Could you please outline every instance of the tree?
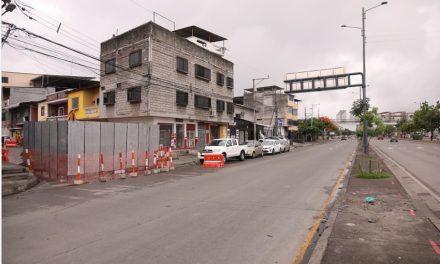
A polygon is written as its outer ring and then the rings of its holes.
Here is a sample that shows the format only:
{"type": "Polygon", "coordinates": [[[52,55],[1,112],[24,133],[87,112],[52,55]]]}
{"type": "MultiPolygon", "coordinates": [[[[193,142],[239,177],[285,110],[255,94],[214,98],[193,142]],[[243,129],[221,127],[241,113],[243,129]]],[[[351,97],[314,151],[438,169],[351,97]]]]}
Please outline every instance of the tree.
{"type": "Polygon", "coordinates": [[[430,132],[431,138],[430,136],[431,141],[433,140],[434,132],[435,130],[440,128],[440,103],[438,100],[436,104],[437,105],[430,105],[425,101],[420,105],[420,109],[415,112],[414,115],[413,119],[414,125],[416,129],[422,129],[426,131],[430,132]]]}
{"type": "Polygon", "coordinates": [[[350,112],[353,116],[360,118],[363,116],[364,110],[365,109],[369,110],[368,109],[370,108],[370,104],[369,103],[370,99],[367,97],[365,101],[361,99],[354,101],[351,109],[350,112]]]}
{"type": "Polygon", "coordinates": [[[384,133],[389,136],[393,134],[396,130],[396,127],[392,125],[385,125],[384,129],[384,133]]]}
{"type": "Polygon", "coordinates": [[[323,123],[324,127],[326,130],[326,131],[330,132],[332,131],[336,131],[338,127],[337,127],[329,117],[324,116],[319,118],[319,121],[323,123]]]}
{"type": "MultiPolygon", "coordinates": [[[[366,112],[358,117],[360,118],[360,125],[356,133],[359,138],[363,135],[363,121],[366,120],[367,122],[367,127],[368,131],[367,132],[371,140],[371,137],[383,134],[385,130],[385,126],[378,113],[378,108],[374,106],[371,110],[366,112]]],[[[355,104],[360,100],[358,100],[353,103],[352,111],[354,107],[355,109],[355,104]]]]}
{"type": "Polygon", "coordinates": [[[299,124],[298,128],[300,133],[302,133],[305,137],[309,135],[312,137],[312,141],[313,140],[317,137],[315,136],[321,135],[324,129],[324,123],[319,120],[315,118],[311,119],[308,119],[305,121],[299,124]]]}

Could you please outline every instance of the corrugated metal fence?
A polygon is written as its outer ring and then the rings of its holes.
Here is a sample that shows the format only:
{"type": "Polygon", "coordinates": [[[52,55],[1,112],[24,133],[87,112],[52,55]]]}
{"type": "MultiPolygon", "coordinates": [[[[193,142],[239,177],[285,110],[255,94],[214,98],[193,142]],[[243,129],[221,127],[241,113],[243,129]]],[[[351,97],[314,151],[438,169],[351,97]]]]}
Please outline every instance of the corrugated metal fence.
{"type": "Polygon", "coordinates": [[[94,181],[103,176],[107,179],[112,179],[118,177],[113,173],[120,169],[120,156],[122,156],[122,170],[131,167],[132,161],[132,155],[134,151],[134,160],[137,172],[145,170],[146,153],[148,153],[149,167],[153,161],[153,152],[159,148],[159,125],[153,125],[129,123],[93,122],[77,121],[47,121],[43,122],[24,122],[24,148],[30,149],[31,161],[35,175],[49,181],[72,182],[77,173],[78,154],[80,157],[80,169],[82,178],[86,182],[94,181]]]}

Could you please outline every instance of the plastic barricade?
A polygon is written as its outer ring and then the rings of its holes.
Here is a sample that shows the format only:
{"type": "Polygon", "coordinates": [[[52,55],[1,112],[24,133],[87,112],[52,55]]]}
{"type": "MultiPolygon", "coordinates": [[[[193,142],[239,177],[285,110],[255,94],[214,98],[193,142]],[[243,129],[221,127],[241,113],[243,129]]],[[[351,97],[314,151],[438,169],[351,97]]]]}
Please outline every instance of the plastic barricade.
{"type": "Polygon", "coordinates": [[[1,152],[2,157],[2,161],[4,161],[8,162],[9,160],[8,151],[9,153],[8,149],[4,148],[2,148],[2,154],[1,152]]]}
{"type": "Polygon", "coordinates": [[[222,154],[221,153],[217,154],[212,153],[208,153],[204,155],[204,159],[203,166],[205,168],[223,168],[224,166],[224,158],[222,154]]]}

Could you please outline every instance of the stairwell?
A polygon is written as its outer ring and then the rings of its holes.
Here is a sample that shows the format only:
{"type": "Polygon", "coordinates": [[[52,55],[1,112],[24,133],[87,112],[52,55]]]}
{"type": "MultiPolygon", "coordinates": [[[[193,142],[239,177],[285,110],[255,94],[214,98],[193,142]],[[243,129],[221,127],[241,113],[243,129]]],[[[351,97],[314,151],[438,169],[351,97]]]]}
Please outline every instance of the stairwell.
{"type": "Polygon", "coordinates": [[[6,196],[26,190],[38,184],[38,179],[31,173],[30,173],[26,167],[11,163],[3,161],[2,166],[2,196],[6,196]]]}

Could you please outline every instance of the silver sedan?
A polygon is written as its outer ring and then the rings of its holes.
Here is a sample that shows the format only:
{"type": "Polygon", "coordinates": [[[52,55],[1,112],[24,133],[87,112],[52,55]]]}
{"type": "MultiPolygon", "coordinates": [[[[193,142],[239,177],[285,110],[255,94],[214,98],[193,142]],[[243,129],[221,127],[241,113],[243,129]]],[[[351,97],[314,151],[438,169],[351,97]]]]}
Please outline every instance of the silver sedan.
{"type": "Polygon", "coordinates": [[[264,157],[263,148],[263,147],[261,143],[262,142],[251,140],[247,142],[246,141],[247,148],[246,152],[246,156],[254,158],[258,156],[264,157]]]}

